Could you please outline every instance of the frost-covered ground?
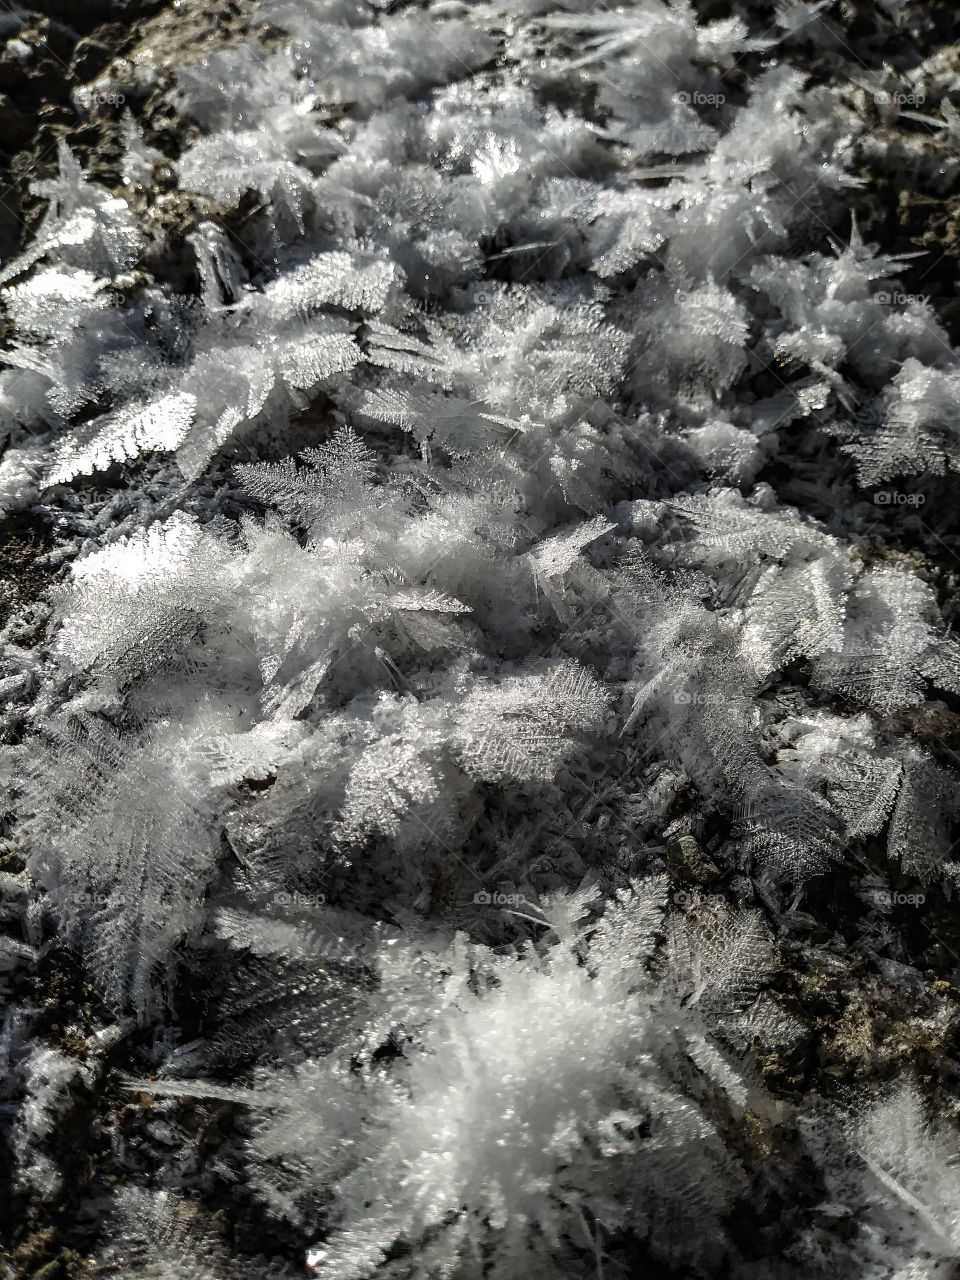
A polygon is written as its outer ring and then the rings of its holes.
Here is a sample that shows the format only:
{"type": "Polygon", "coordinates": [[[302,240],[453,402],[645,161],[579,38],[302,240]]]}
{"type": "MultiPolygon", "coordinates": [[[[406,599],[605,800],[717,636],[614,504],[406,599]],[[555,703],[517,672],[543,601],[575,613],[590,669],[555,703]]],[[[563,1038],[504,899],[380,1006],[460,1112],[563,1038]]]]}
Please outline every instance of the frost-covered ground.
{"type": "Polygon", "coordinates": [[[958,560],[960,68],[946,5],[901,3],[690,3],[265,1],[222,8],[180,0],[102,28],[93,2],[0,19],[0,86],[61,105],[23,108],[3,223],[0,500],[3,823],[0,942],[0,1276],[79,1277],[532,1280],[643,1275],[737,1280],[949,1280],[960,1252],[958,809],[960,646],[951,631],[958,560]],[[52,61],[69,62],[67,106],[52,61]]]}

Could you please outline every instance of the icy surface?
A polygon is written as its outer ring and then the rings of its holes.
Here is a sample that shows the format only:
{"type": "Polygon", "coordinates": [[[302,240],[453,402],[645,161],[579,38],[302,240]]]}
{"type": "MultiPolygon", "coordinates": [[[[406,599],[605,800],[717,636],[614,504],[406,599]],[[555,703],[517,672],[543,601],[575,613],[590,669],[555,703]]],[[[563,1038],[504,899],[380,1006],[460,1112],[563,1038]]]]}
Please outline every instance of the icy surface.
{"type": "MultiPolygon", "coordinates": [[[[790,59],[796,44],[840,39],[816,3],[707,21],[685,2],[377,5],[356,0],[263,0],[246,36],[177,69],[174,96],[187,128],[171,169],[195,216],[186,231],[159,221],[161,153],[127,114],[121,187],[91,182],[65,142],[32,243],[0,267],[7,336],[0,379],[0,508],[48,530],[52,584],[32,606],[42,639],[27,644],[19,611],[1,635],[10,882],[0,972],[8,973],[2,1111],[19,1194],[63,1195],[54,1138],[84,1096],[100,1137],[97,1169],[74,1206],[90,1274],[168,1278],[245,1276],[583,1278],[659,1266],[678,1276],[932,1278],[958,1250],[954,1116],[932,1125],[924,1083],[886,1073],[843,1099],[814,1077],[815,1016],[783,973],[838,973],[851,955],[914,1006],[931,1045],[952,1023],[946,982],[927,986],[902,913],[959,888],[953,751],[907,727],[952,715],[960,689],[960,650],[949,629],[950,548],[923,519],[960,464],[960,361],[931,306],[898,285],[903,263],[862,238],[853,211],[861,121],[841,87],[809,79],[790,59]],[[70,956],[91,1001],[76,1060],[45,1043],[24,988],[53,956],[70,956]],[[806,1060],[806,1083],[787,1087],[778,1065],[806,1060]],[[195,1120],[216,1105],[223,1126],[214,1139],[195,1120]]],[[[943,89],[929,126],[955,135],[957,115],[943,89]]]]}

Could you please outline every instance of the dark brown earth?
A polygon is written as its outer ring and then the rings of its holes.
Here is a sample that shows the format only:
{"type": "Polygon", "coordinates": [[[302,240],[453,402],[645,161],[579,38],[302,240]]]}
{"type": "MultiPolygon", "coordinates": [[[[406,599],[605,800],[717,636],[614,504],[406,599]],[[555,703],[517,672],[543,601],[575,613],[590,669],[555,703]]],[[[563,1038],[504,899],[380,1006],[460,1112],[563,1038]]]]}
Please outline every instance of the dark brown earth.
{"type": "Polygon", "coordinates": [[[180,12],[166,0],[122,0],[109,4],[99,0],[50,0],[40,10],[31,13],[17,37],[34,52],[27,60],[0,53],[0,109],[5,126],[0,136],[0,259],[11,256],[28,241],[44,206],[29,190],[30,182],[56,174],[58,142],[66,140],[91,178],[124,194],[118,165],[121,157],[120,125],[124,108],[128,108],[141,124],[147,143],[174,158],[190,135],[169,99],[177,65],[197,59],[221,41],[241,38],[247,31],[242,6],[233,0],[180,12]],[[108,101],[85,110],[74,99],[75,90],[104,76],[103,92],[122,95],[123,103],[108,101]],[[129,76],[133,63],[145,60],[159,70],[158,83],[146,96],[129,76]]]}

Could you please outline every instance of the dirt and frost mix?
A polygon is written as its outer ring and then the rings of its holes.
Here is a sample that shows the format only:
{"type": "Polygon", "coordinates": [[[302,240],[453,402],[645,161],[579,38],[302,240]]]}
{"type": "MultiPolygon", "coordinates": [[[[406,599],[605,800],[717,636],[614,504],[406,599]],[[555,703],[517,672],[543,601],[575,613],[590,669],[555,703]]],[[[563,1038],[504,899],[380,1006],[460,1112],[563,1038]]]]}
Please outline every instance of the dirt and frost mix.
{"type": "MultiPolygon", "coordinates": [[[[640,1275],[748,1280],[946,1280],[960,1245],[956,1074],[960,647],[952,632],[960,398],[955,296],[960,69],[936,4],[458,3],[271,0],[212,13],[178,0],[73,94],[76,115],[108,122],[109,157],[83,155],[64,124],[28,190],[37,212],[19,250],[0,262],[5,329],[0,372],[4,808],[0,1121],[7,1159],[2,1276],[539,1280],[640,1275]]],[[[40,58],[29,14],[2,20],[5,62],[40,58]]],[[[48,30],[77,39],[65,15],[48,30]]]]}

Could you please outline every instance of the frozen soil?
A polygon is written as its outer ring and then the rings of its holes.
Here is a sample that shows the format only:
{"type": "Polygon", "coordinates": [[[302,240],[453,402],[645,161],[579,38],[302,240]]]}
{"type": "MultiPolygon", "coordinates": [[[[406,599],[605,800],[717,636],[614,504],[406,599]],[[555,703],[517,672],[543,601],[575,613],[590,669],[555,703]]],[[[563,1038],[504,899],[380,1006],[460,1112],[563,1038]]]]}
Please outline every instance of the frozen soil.
{"type": "MultiPolygon", "coordinates": [[[[0,187],[0,259],[27,243],[42,209],[27,184],[55,171],[57,141],[65,138],[92,175],[130,200],[148,230],[153,222],[170,237],[164,260],[148,262],[156,276],[177,282],[192,269],[182,239],[199,222],[214,217],[243,251],[255,201],[228,215],[204,200],[170,189],[148,205],[140,193],[124,190],[119,170],[121,111],[111,103],[85,108],[75,92],[84,86],[123,96],[149,143],[173,161],[194,131],[178,114],[172,95],[173,71],[180,62],[251,33],[241,3],[178,8],[160,1],[105,4],[98,0],[53,0],[24,18],[17,37],[31,53],[0,56],[0,187]]],[[[941,889],[928,889],[924,910],[898,919],[908,959],[925,977],[910,999],[844,936],[856,877],[873,864],[890,874],[885,851],[867,843],[851,870],[825,877],[810,890],[816,918],[834,924],[807,939],[821,948],[819,965],[785,944],[773,996],[808,1028],[804,1037],[786,1050],[757,1052],[755,1065],[784,1108],[776,1132],[758,1120],[733,1138],[746,1157],[771,1161],[782,1169],[785,1203],[755,1206],[743,1214],[743,1238],[754,1237],[758,1257],[778,1244],[777,1236],[823,1196],[812,1172],[799,1162],[791,1109],[811,1092],[830,1097],[851,1083],[889,1080],[911,1067],[937,1102],[940,1115],[960,1126],[956,1039],[960,1026],[960,915],[941,889]]],[[[914,33],[894,33],[870,3],[845,4],[832,51],[797,40],[785,55],[816,83],[847,84],[846,104],[865,124],[856,171],[863,184],[851,197],[863,236],[888,253],[911,255],[899,277],[906,292],[927,295],[952,339],[960,342],[960,205],[956,169],[937,128],[877,106],[864,82],[920,87],[927,97],[920,114],[939,106],[940,85],[960,72],[953,3],[913,5],[923,19],[914,33]]],[[[89,1086],[77,1080],[73,1109],[59,1127],[50,1154],[65,1174],[59,1199],[51,1203],[0,1184],[0,1261],[17,1280],[70,1280],[83,1274],[99,1223],[77,1218],[75,1205],[109,1188],[121,1173],[116,1156],[141,1170],[170,1157],[155,1126],[153,1099],[123,1092],[118,1073],[136,1069],[136,1036],[105,1057],[103,1073],[89,1086]]],[[[937,591],[948,619],[954,615],[960,551],[960,512],[949,480],[928,491],[922,515],[873,506],[860,551],[866,560],[909,558],[937,591]]],[[[20,643],[42,637],[46,614],[36,607],[63,569],[48,525],[28,511],[0,525],[0,623],[21,626],[20,643]]],[[[70,952],[57,949],[15,994],[38,1008],[37,1034],[65,1054],[86,1063],[89,1037],[110,1020],[70,952]]],[[[265,1238],[241,1184],[224,1184],[210,1197],[213,1219],[227,1242],[242,1252],[267,1250],[302,1259],[307,1240],[265,1238]]],[[[896,726],[952,768],[960,767],[960,700],[899,714],[896,726]]],[[[166,1105],[193,1138],[200,1161],[237,1141],[233,1104],[180,1102],[166,1105]]],[[[844,510],[824,511],[804,473],[813,464],[800,447],[789,465],[781,458],[763,474],[782,499],[820,519],[844,520],[844,510]]],[[[693,818],[700,842],[681,859],[696,913],[700,888],[723,893],[708,858],[726,834],[711,815],[679,815],[693,818]]],[[[177,992],[184,1025],[203,1031],[207,1014],[201,989],[177,992]]],[[[775,54],[746,57],[729,77],[733,94],[762,58],[775,54]]],[[[23,863],[10,840],[0,855],[0,870],[18,871],[23,863]]],[[[707,19],[726,16],[730,6],[705,0],[696,6],[707,19]]],[[[796,687],[807,687],[802,663],[788,673],[796,687]]],[[[860,502],[850,480],[848,519],[860,502]]],[[[847,237],[850,221],[823,230],[847,237]]],[[[761,27],[770,6],[755,4],[761,27]]]]}

